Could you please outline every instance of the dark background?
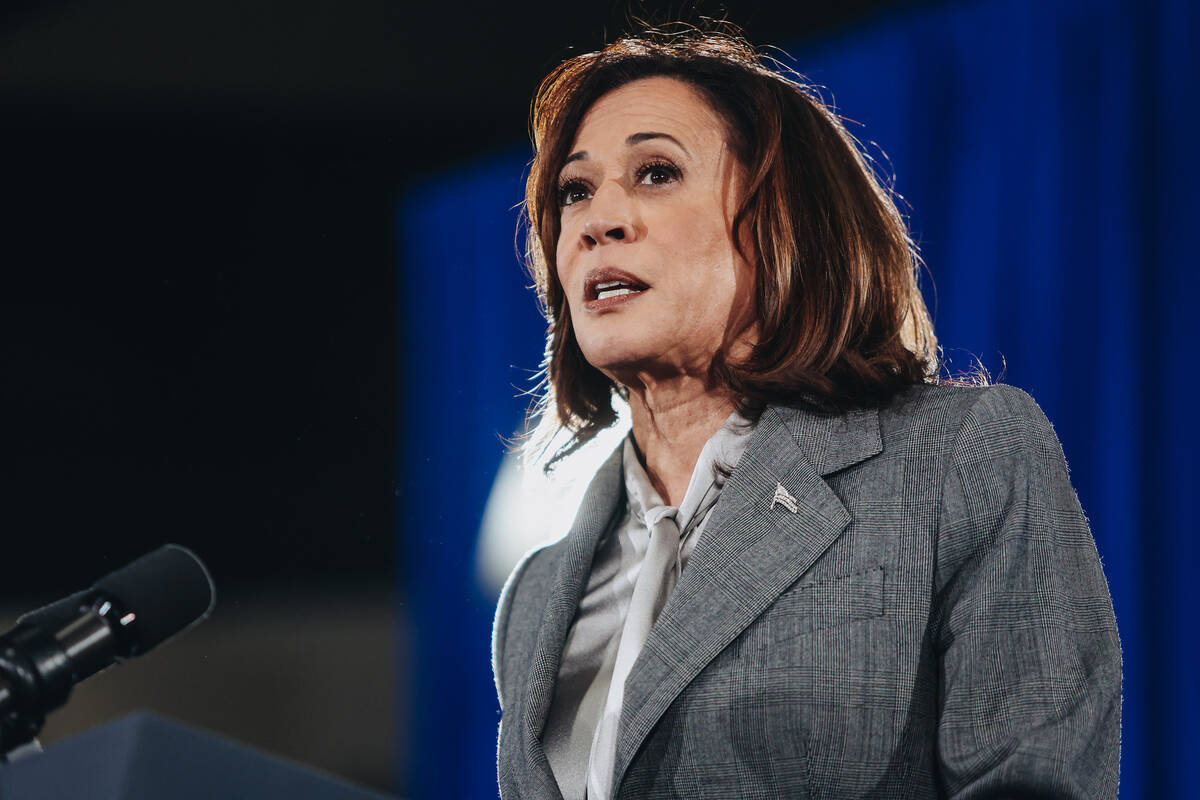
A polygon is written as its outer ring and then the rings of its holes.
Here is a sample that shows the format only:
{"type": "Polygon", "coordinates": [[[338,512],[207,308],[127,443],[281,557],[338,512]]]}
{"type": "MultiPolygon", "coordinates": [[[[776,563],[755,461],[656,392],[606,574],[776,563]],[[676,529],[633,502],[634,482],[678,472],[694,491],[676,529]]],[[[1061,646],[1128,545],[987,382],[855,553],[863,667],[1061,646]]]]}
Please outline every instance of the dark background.
{"type": "MultiPolygon", "coordinates": [[[[591,10],[556,3],[415,5],[377,2],[64,2],[11,4],[0,17],[0,200],[3,214],[0,367],[3,378],[4,507],[9,543],[6,595],[40,597],[54,580],[65,591],[167,539],[189,544],[209,560],[223,590],[278,581],[305,585],[390,581],[397,409],[404,390],[397,354],[394,300],[401,274],[390,221],[404,186],[452,164],[523,144],[529,98],[543,73],[572,52],[599,47],[630,11],[624,4],[596,4],[591,10]]],[[[893,3],[862,1],[839,4],[731,4],[730,14],[754,40],[798,42],[846,25],[893,3]]],[[[633,12],[662,17],[668,7],[633,5],[633,12]]]]}
{"type": "MultiPolygon", "coordinates": [[[[405,187],[454,164],[524,144],[529,99],[541,76],[561,59],[611,40],[631,13],[659,19],[698,14],[693,4],[411,4],[378,0],[204,0],[25,1],[0,9],[0,502],[5,546],[2,603],[9,617],[74,590],[165,541],[190,545],[210,564],[221,597],[214,619],[163,651],[94,679],[46,729],[49,741],[136,707],[148,706],[379,787],[404,786],[404,701],[393,688],[405,669],[405,615],[394,608],[395,576],[403,562],[392,525],[395,503],[407,501],[395,472],[405,394],[420,385],[399,360],[395,298],[405,287],[392,218],[405,187]]],[[[796,45],[914,2],[728,3],[728,14],[756,42],[796,45]]],[[[710,3],[698,12],[721,16],[725,7],[710,3]]]]}

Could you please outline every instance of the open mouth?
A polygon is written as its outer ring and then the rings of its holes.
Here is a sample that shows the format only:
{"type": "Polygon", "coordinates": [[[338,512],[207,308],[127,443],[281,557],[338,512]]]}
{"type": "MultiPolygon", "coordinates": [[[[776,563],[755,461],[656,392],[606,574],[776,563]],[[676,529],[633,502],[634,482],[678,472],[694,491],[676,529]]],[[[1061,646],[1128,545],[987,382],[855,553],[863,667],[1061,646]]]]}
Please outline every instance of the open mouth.
{"type": "Polygon", "coordinates": [[[639,293],[651,288],[630,274],[615,270],[606,269],[596,271],[589,275],[585,283],[585,302],[603,301],[639,293]]]}
{"type": "Polygon", "coordinates": [[[594,291],[595,296],[592,299],[600,300],[644,291],[646,287],[613,281],[601,283],[596,285],[594,291]]]}

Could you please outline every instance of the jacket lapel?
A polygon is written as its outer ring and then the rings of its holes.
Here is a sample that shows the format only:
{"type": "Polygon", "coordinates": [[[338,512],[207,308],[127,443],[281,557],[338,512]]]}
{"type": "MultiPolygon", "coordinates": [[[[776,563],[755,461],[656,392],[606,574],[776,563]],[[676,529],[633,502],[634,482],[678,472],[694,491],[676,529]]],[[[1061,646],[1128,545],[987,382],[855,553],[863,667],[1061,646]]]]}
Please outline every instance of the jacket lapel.
{"type": "Polygon", "coordinates": [[[797,409],[771,406],[762,414],[751,441],[731,475],[681,578],[654,626],[629,678],[618,731],[614,786],[618,788],[628,766],[646,736],[685,686],[789,587],[808,570],[850,523],[849,513],[822,477],[872,456],[882,450],[877,411],[861,411],[842,416],[820,416],[797,409]],[[795,499],[796,512],[772,502],[779,485],[795,499]]]}
{"type": "Polygon", "coordinates": [[[624,508],[624,490],[622,466],[622,446],[618,446],[597,473],[587,490],[574,523],[563,544],[566,549],[551,589],[531,662],[532,666],[524,690],[524,729],[522,733],[526,768],[541,779],[530,783],[557,792],[557,785],[549,765],[541,740],[566,639],[588,579],[595,550],[601,538],[611,525],[614,515],[624,508]]]}

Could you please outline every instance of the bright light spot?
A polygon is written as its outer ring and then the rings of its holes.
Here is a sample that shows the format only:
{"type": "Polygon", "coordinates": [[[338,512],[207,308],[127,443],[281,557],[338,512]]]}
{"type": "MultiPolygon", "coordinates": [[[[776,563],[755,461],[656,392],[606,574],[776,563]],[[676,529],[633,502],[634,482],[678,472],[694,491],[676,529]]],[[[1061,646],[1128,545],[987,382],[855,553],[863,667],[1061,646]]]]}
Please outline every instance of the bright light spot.
{"type": "MultiPolygon", "coordinates": [[[[618,422],[599,434],[581,450],[559,463],[551,476],[544,475],[540,464],[523,465],[517,455],[507,455],[500,468],[491,491],[482,522],[476,556],[476,572],[481,585],[493,595],[497,595],[511,571],[528,551],[551,543],[565,536],[572,524],[587,487],[601,465],[623,441],[631,426],[628,406],[614,398],[614,406],[618,412],[618,422]]],[[[555,440],[551,450],[566,441],[561,433],[555,440]]]]}

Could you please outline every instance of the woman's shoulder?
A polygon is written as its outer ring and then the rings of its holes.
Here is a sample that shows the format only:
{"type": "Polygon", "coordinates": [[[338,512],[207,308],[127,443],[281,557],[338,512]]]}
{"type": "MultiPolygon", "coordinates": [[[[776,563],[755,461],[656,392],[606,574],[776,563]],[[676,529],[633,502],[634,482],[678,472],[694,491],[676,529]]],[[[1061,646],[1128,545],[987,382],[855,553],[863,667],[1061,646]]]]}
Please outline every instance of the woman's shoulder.
{"type": "Polygon", "coordinates": [[[551,542],[538,544],[527,551],[511,572],[501,591],[498,606],[497,617],[503,616],[512,604],[514,597],[523,586],[527,590],[532,585],[541,586],[554,577],[566,545],[565,538],[551,542]]]}
{"type": "Polygon", "coordinates": [[[528,551],[512,571],[504,585],[498,601],[493,622],[492,659],[493,672],[502,708],[506,706],[503,676],[506,650],[514,639],[522,653],[531,647],[537,636],[537,624],[542,618],[536,604],[547,595],[560,561],[563,545],[561,541],[537,546],[528,551]],[[518,609],[514,615],[514,605],[518,609]]]}
{"type": "Polygon", "coordinates": [[[1052,447],[1061,453],[1053,427],[1034,399],[1023,390],[1007,384],[969,385],[957,383],[918,384],[902,392],[880,411],[881,434],[886,447],[889,442],[896,446],[906,442],[920,442],[952,453],[956,459],[996,455],[1000,452],[1052,447]]]}
{"type": "Polygon", "coordinates": [[[986,384],[972,384],[952,382],[913,385],[901,392],[884,408],[884,412],[908,418],[920,418],[926,416],[937,416],[944,417],[948,414],[958,420],[968,414],[983,418],[1006,417],[1029,419],[1043,418],[1044,414],[1034,399],[1026,391],[1014,386],[1000,383],[986,384]]]}

